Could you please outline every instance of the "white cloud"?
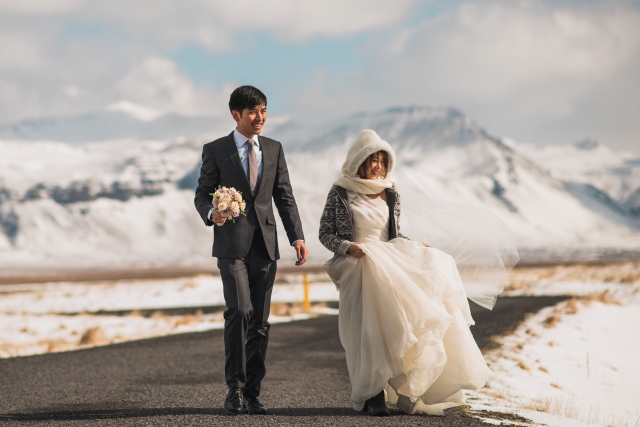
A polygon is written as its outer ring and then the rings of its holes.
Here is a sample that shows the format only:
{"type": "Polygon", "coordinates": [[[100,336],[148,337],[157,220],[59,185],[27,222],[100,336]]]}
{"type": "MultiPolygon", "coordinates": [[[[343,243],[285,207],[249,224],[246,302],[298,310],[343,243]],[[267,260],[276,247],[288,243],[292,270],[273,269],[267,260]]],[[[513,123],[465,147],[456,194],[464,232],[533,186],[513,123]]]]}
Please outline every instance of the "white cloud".
{"type": "MultiPolygon", "coordinates": [[[[483,1],[463,4],[437,17],[398,31],[389,38],[380,38],[370,45],[370,62],[356,79],[351,73],[338,79],[317,79],[300,98],[301,106],[312,106],[315,99],[346,98],[360,100],[358,108],[369,109],[395,104],[404,105],[412,103],[453,106],[459,108],[493,132],[529,141],[550,143],[569,142],[588,136],[619,147],[640,149],[640,120],[630,118],[640,113],[640,10],[624,3],[602,3],[560,7],[552,6],[542,1],[483,1]]],[[[342,103],[328,104],[325,114],[348,112],[334,110],[342,103]]]]}
{"type": "MultiPolygon", "coordinates": [[[[424,95],[441,103],[449,103],[468,109],[471,114],[497,131],[509,132],[534,139],[545,139],[553,136],[541,128],[554,125],[554,135],[560,136],[557,121],[574,119],[584,100],[602,82],[614,76],[631,61],[638,62],[640,42],[640,13],[636,10],[607,4],[557,9],[540,2],[516,2],[488,2],[464,5],[433,22],[427,23],[414,33],[397,57],[400,65],[393,72],[403,81],[412,80],[424,95]]],[[[582,126],[571,125],[574,130],[587,131],[592,117],[582,116],[582,126]]],[[[631,85],[633,81],[620,81],[619,85],[631,85]]],[[[564,137],[571,138],[571,132],[561,132],[564,137]]]]}
{"type": "Polygon", "coordinates": [[[226,99],[230,93],[230,87],[218,92],[208,85],[197,86],[179,71],[175,63],[166,59],[158,57],[152,57],[145,60],[118,82],[117,87],[122,97],[163,112],[172,112],[184,115],[220,115],[227,111],[224,108],[226,99]]]}
{"type": "Polygon", "coordinates": [[[228,49],[233,46],[235,36],[261,31],[272,34],[283,41],[303,41],[315,36],[333,37],[357,34],[364,31],[387,27],[398,23],[419,0],[396,0],[392,2],[385,0],[334,0],[312,1],[287,0],[269,1],[239,0],[195,0],[187,2],[179,2],[172,0],[138,0],[134,2],[119,0],[96,2],[87,0],[74,11],[74,15],[91,21],[97,22],[172,46],[190,42],[200,44],[212,50],[228,49]]]}
{"type": "Polygon", "coordinates": [[[80,6],[81,0],[0,0],[0,11],[17,13],[22,14],[42,14],[61,13],[70,11],[80,6]]]}
{"type": "Polygon", "coordinates": [[[384,0],[367,0],[310,2],[294,0],[271,2],[204,0],[181,2],[173,0],[138,0],[134,2],[119,0],[100,2],[85,0],[0,0],[0,86],[0,115],[3,124],[28,117],[75,113],[100,109],[120,99],[129,99],[162,110],[192,114],[219,111],[214,105],[229,89],[194,84],[166,58],[172,50],[189,43],[201,45],[213,51],[233,48],[237,38],[253,37],[261,32],[289,42],[300,42],[315,36],[338,37],[391,26],[398,23],[417,0],[398,0],[392,3],[384,0]]]}
{"type": "Polygon", "coordinates": [[[541,2],[520,1],[516,2],[489,2],[465,4],[433,21],[427,22],[412,31],[409,37],[405,36],[401,47],[395,46],[389,50],[391,56],[383,55],[385,62],[397,62],[398,66],[387,70],[393,73],[384,77],[397,77],[402,81],[410,81],[438,98],[513,103],[525,114],[545,114],[550,117],[571,114],[578,98],[594,84],[609,76],[636,55],[640,46],[640,14],[621,8],[599,6],[588,8],[556,9],[541,2]]]}
{"type": "Polygon", "coordinates": [[[28,38],[16,33],[4,33],[0,39],[0,52],[3,52],[0,56],[0,70],[18,70],[33,69],[42,65],[41,61],[42,57],[38,45],[28,38]]]}

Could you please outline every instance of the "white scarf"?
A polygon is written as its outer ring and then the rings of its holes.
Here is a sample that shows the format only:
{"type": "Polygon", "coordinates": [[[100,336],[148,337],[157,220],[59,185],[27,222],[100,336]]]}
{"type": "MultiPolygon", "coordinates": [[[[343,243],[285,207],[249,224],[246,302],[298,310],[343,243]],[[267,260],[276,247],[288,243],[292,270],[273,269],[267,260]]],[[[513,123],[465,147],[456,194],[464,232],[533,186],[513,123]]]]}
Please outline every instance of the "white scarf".
{"type": "Polygon", "coordinates": [[[366,129],[360,132],[357,136],[353,144],[348,151],[346,159],[342,167],[343,176],[337,180],[334,184],[350,191],[362,194],[377,194],[383,191],[384,189],[394,187],[394,182],[388,178],[395,163],[395,154],[389,143],[381,139],[375,131],[366,129]],[[388,155],[388,163],[386,166],[386,178],[370,179],[363,179],[356,173],[362,164],[370,155],[380,151],[385,151],[388,155]]]}

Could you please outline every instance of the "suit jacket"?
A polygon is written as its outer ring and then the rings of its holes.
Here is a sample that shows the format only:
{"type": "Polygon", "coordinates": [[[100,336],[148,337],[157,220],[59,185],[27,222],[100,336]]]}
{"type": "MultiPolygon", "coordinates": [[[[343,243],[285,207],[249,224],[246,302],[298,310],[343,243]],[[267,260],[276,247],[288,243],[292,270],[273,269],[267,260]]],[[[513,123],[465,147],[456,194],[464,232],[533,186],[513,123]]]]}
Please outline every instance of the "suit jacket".
{"type": "Polygon", "coordinates": [[[212,205],[212,195],[219,185],[232,187],[241,192],[246,204],[246,216],[240,215],[235,223],[228,221],[222,226],[214,226],[213,257],[242,258],[249,253],[255,229],[261,230],[268,253],[272,260],[280,259],[272,199],[275,204],[281,218],[290,243],[304,238],[299,214],[293,194],[282,146],[280,142],[262,136],[258,137],[262,153],[263,171],[253,195],[241,162],[232,133],[227,136],[203,145],[202,165],[194,200],[195,206],[206,226],[214,225],[207,217],[212,205]]]}

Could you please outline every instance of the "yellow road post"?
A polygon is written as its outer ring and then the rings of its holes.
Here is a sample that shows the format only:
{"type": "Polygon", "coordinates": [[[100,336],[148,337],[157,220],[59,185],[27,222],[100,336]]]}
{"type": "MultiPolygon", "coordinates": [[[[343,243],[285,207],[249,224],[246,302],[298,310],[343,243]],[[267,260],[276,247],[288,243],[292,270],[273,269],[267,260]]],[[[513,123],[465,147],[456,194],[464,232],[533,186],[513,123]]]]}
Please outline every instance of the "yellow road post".
{"type": "Polygon", "coordinates": [[[309,294],[309,280],[307,274],[303,274],[303,281],[304,297],[303,306],[305,311],[309,311],[311,308],[311,304],[309,294]]]}

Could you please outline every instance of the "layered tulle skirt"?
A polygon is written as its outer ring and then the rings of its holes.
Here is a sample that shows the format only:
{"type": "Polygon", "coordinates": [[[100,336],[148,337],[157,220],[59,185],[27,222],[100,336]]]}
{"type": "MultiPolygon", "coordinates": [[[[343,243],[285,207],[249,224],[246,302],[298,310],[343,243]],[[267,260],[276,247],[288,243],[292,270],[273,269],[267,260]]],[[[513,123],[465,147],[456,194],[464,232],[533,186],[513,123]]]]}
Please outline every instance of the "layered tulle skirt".
{"type": "Polygon", "coordinates": [[[394,239],[388,242],[377,241],[360,244],[366,255],[358,259],[348,256],[340,256],[326,263],[325,268],[340,291],[339,320],[340,340],[346,352],[346,359],[352,387],[352,400],[354,409],[361,410],[365,401],[385,388],[389,402],[410,413],[441,414],[443,409],[464,403],[463,389],[473,390],[484,386],[491,373],[468,328],[473,322],[463,286],[453,259],[443,252],[433,248],[427,248],[420,243],[403,239],[394,239]]]}

